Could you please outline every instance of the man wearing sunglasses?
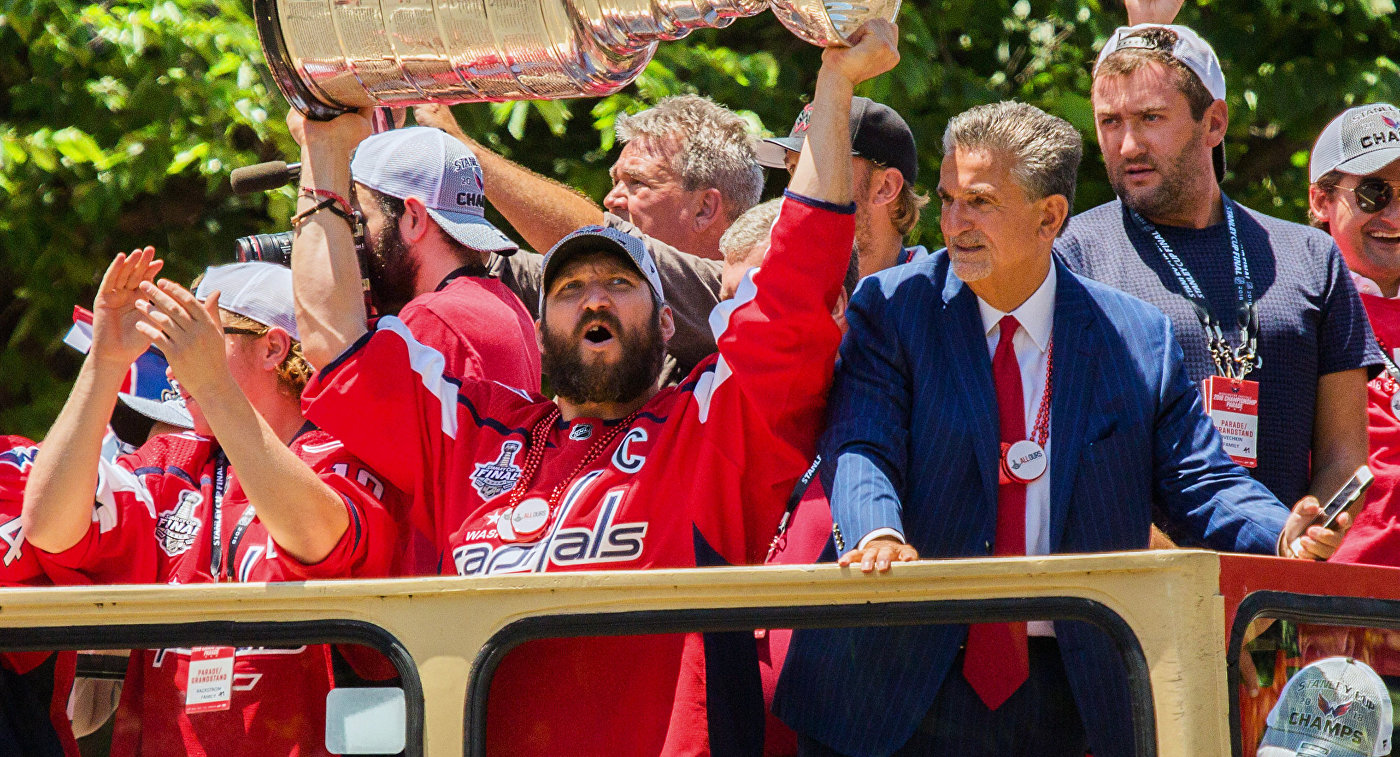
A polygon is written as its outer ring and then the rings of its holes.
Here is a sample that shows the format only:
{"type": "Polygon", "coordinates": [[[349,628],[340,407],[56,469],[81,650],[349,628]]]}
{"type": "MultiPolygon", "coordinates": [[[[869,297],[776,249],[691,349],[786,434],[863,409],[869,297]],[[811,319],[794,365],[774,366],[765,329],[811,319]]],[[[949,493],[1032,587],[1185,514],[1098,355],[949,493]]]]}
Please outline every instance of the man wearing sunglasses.
{"type": "Polygon", "coordinates": [[[1400,479],[1400,371],[1395,363],[1400,342],[1400,209],[1396,196],[1400,191],[1400,109],[1386,103],[1349,108],[1323,130],[1311,154],[1309,202],[1312,224],[1330,233],[1345,259],[1384,357],[1384,370],[1368,383],[1369,464],[1376,478],[1353,529],[1333,559],[1342,562],[1400,565],[1400,530],[1393,526],[1400,504],[1395,495],[1400,479]]]}
{"type": "Polygon", "coordinates": [[[1226,197],[1220,185],[1225,176],[1223,145],[1229,123],[1225,79],[1215,51],[1191,29],[1177,25],[1142,24],[1114,31],[1095,65],[1092,93],[1096,130],[1108,177],[1118,199],[1074,216],[1055,248],[1071,270],[1149,301],[1171,318],[1189,377],[1200,386],[1228,453],[1285,504],[1329,499],[1366,460],[1365,386],[1368,370],[1381,362],[1362,307],[1336,245],[1324,233],[1250,210],[1226,197]]]}

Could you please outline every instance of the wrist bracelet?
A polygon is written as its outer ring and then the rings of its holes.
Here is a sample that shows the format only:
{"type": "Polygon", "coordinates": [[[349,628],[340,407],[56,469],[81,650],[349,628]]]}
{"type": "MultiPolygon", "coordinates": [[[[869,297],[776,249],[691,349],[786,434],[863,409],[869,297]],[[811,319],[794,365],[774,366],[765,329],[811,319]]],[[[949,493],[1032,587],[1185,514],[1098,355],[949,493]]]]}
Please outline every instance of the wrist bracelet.
{"type": "Polygon", "coordinates": [[[347,215],[352,213],[353,209],[349,202],[342,196],[329,190],[307,187],[303,187],[300,191],[300,196],[307,197],[311,199],[326,198],[339,205],[341,210],[347,215]]]}
{"type": "Polygon", "coordinates": [[[291,227],[296,228],[309,217],[322,210],[329,210],[334,214],[346,221],[351,226],[352,234],[355,227],[355,220],[353,215],[337,206],[337,198],[326,198],[317,204],[298,213],[291,217],[290,221],[291,227]]]}

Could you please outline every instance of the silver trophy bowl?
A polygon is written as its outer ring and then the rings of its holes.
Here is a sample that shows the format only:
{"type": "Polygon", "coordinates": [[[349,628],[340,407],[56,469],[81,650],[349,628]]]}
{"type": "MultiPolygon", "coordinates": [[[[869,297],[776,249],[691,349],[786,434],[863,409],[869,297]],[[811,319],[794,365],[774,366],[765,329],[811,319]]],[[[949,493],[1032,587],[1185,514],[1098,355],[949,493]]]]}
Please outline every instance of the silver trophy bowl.
{"type": "Polygon", "coordinates": [[[280,90],[292,105],[311,118],[326,119],[362,107],[604,96],[617,91],[637,77],[650,60],[659,41],[679,39],[697,28],[718,28],[771,7],[783,25],[805,41],[822,46],[840,46],[867,18],[895,19],[901,0],[253,0],[254,14],[265,57],[280,90]]]}

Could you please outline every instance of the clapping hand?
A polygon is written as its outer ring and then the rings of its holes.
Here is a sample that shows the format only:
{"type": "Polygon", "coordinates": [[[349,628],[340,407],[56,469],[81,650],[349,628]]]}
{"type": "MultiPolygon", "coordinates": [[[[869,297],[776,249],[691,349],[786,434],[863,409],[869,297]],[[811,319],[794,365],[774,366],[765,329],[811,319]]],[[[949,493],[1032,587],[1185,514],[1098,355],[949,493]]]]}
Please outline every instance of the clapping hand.
{"type": "Polygon", "coordinates": [[[199,401],[207,392],[231,381],[224,345],[224,333],[218,310],[219,292],[214,292],[201,304],[188,289],[168,280],[162,280],[157,284],[147,281],[140,286],[146,298],[137,304],[143,318],[134,326],[165,354],[172,371],[185,389],[199,401]]]}
{"type": "Polygon", "coordinates": [[[136,305],[142,301],[141,284],[150,282],[163,266],[163,261],[154,258],[155,248],[148,246],[128,254],[118,254],[105,272],[93,303],[93,340],[90,354],[93,359],[124,368],[147,350],[151,343],[150,339],[135,326],[143,318],[136,305]]]}

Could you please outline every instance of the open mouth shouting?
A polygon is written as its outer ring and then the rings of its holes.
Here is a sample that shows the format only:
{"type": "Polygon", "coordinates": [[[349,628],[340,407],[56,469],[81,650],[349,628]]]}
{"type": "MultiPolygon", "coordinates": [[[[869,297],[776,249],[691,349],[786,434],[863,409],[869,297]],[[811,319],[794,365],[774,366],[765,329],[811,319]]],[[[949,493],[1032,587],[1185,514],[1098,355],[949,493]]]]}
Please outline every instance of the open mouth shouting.
{"type": "Polygon", "coordinates": [[[608,323],[599,319],[584,327],[582,335],[581,344],[584,348],[603,349],[616,342],[619,330],[616,324],[608,323]]]}

